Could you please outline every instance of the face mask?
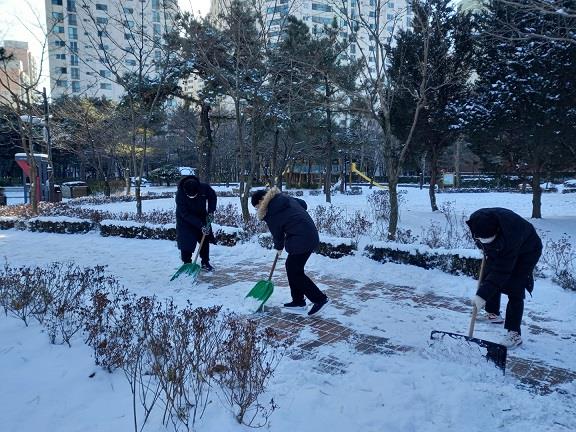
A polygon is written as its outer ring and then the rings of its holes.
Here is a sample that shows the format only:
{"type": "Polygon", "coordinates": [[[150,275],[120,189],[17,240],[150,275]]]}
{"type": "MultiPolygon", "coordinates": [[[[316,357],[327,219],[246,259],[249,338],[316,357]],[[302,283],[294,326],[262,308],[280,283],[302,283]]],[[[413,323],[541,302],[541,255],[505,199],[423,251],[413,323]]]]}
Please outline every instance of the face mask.
{"type": "Polygon", "coordinates": [[[477,238],[477,240],[483,244],[487,244],[491,243],[495,240],[496,236],[495,234],[494,236],[486,238],[477,238]]]}

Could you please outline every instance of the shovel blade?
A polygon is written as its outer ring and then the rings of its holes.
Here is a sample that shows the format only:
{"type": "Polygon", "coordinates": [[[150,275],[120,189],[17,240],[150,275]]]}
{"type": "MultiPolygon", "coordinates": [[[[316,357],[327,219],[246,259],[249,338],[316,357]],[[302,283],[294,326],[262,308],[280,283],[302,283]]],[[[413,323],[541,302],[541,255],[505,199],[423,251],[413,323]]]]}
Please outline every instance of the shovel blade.
{"type": "Polygon", "coordinates": [[[483,354],[487,361],[493,362],[497,368],[501,369],[503,374],[505,373],[507,354],[507,347],[497,343],[455,333],[432,330],[430,337],[431,340],[437,340],[441,341],[446,340],[452,340],[463,341],[469,344],[473,344],[477,345],[483,354]]]}
{"type": "Polygon", "coordinates": [[[272,282],[267,280],[259,280],[246,296],[246,297],[250,297],[254,298],[258,300],[265,301],[270,297],[273,291],[274,286],[272,282]]]}
{"type": "Polygon", "coordinates": [[[183,274],[189,277],[193,277],[194,281],[200,272],[201,268],[199,264],[193,263],[186,263],[181,266],[175,273],[170,280],[171,281],[179,277],[183,274]]]}

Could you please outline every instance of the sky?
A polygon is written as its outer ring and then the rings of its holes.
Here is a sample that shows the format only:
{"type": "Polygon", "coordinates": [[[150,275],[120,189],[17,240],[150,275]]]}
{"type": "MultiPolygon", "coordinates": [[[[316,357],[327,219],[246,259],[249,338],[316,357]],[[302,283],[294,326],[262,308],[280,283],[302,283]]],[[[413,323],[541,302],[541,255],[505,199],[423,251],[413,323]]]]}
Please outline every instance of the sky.
{"type": "MultiPolygon", "coordinates": [[[[42,51],[42,46],[44,42],[43,29],[46,25],[45,14],[45,0],[0,0],[0,41],[9,40],[27,41],[31,50],[39,65],[42,51]]],[[[180,7],[184,10],[198,12],[203,16],[209,11],[210,5],[210,0],[178,0],[180,7]]],[[[45,86],[49,89],[48,68],[47,61],[45,55],[45,62],[42,66],[42,77],[41,86],[45,86]]]]}

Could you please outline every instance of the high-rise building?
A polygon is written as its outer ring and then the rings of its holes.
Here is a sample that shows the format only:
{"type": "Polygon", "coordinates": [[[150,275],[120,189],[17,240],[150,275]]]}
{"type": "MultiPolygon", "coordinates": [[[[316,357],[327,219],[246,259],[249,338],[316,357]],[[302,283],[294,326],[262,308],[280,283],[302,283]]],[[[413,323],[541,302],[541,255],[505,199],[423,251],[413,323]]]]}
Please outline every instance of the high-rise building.
{"type": "Polygon", "coordinates": [[[125,89],[117,83],[116,77],[131,73],[141,73],[150,77],[156,73],[157,63],[163,56],[163,36],[171,30],[178,10],[177,0],[45,0],[48,32],[50,77],[53,99],[64,95],[103,96],[115,100],[121,99],[125,89]]]}
{"type": "MultiPolygon", "coordinates": [[[[350,39],[353,28],[357,28],[354,35],[354,43],[350,43],[347,55],[351,58],[358,58],[362,55],[366,55],[369,64],[375,62],[375,46],[373,42],[376,34],[381,41],[386,41],[391,34],[402,28],[406,28],[410,23],[412,16],[407,0],[260,0],[261,13],[265,18],[268,37],[274,42],[282,36],[286,23],[286,18],[291,15],[307,24],[313,34],[317,34],[322,31],[324,26],[337,25],[341,39],[350,39]]],[[[210,14],[215,17],[227,8],[232,0],[211,0],[211,9],[210,14]]]]}
{"type": "Polygon", "coordinates": [[[22,41],[4,40],[2,45],[5,51],[5,54],[11,56],[11,59],[0,65],[0,103],[13,104],[11,92],[21,97],[25,86],[28,86],[35,82],[37,75],[37,71],[36,62],[32,54],[29,50],[27,42],[22,41]]]}

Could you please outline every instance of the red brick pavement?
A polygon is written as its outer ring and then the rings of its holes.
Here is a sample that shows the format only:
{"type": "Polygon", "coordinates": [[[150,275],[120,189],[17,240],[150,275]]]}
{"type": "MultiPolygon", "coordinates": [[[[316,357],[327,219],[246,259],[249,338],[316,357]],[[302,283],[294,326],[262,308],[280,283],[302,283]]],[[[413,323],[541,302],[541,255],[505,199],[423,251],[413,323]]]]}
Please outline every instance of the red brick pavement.
{"type": "MultiPolygon", "coordinates": [[[[274,308],[265,308],[265,312],[257,317],[262,325],[273,327],[282,337],[291,338],[303,334],[306,329],[313,335],[303,341],[301,336],[290,351],[293,358],[314,355],[318,347],[343,342],[349,343],[357,352],[369,354],[394,355],[414,350],[414,347],[393,344],[387,338],[359,333],[333,318],[313,317],[283,312],[274,308]]],[[[347,303],[340,294],[353,286],[359,301],[368,301],[373,298],[388,297],[393,300],[402,301],[410,300],[414,307],[443,308],[465,313],[470,307],[460,300],[427,293],[421,294],[408,287],[394,286],[381,282],[375,282],[361,285],[350,279],[312,275],[315,281],[328,287],[327,292],[330,298],[331,306],[338,309],[343,315],[351,316],[358,312],[357,308],[347,303]]],[[[516,377],[520,384],[540,393],[548,393],[554,390],[556,386],[576,380],[576,371],[554,367],[538,361],[524,359],[509,355],[507,365],[507,373],[516,377]]],[[[267,277],[266,273],[261,270],[261,266],[246,262],[242,262],[233,269],[221,269],[212,275],[208,281],[215,289],[241,281],[254,282],[267,277]]],[[[346,372],[346,364],[339,359],[330,356],[317,359],[319,369],[332,374],[346,372]]],[[[280,271],[274,276],[275,286],[288,287],[285,272],[280,271]]],[[[532,333],[544,332],[555,334],[551,330],[531,323],[530,328],[532,333]]]]}

